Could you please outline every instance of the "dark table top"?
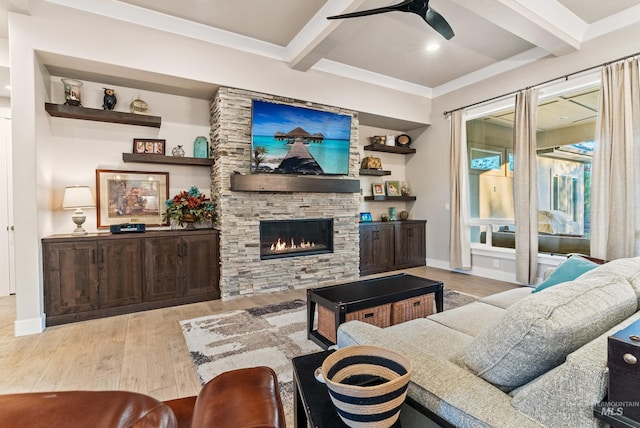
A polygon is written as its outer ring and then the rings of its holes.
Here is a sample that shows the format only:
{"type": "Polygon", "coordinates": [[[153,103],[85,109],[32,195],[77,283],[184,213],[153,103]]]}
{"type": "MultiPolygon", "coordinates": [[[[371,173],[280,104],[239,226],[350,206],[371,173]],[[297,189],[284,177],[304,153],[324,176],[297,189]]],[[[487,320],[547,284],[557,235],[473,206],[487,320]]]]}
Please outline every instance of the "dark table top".
{"type": "Polygon", "coordinates": [[[388,276],[358,281],[325,287],[311,289],[310,292],[329,301],[336,302],[347,302],[354,303],[371,299],[372,295],[380,298],[401,293],[422,290],[428,287],[433,287],[432,292],[436,292],[438,288],[442,289],[443,285],[441,281],[437,281],[423,278],[407,274],[399,274],[388,276]]]}

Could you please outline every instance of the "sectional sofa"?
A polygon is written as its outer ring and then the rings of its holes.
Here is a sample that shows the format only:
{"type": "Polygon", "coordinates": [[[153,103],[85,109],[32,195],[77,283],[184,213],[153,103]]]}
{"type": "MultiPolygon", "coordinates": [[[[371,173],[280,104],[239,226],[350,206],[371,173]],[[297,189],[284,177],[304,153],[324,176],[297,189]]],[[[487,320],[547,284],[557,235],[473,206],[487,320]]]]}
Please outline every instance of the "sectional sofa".
{"type": "Polygon", "coordinates": [[[342,324],[338,331],[338,347],[368,343],[401,351],[412,360],[414,370],[408,396],[457,427],[597,427],[602,425],[593,415],[593,406],[603,400],[607,391],[607,337],[640,318],[640,257],[615,260],[587,272],[571,281],[563,282],[535,293],[528,287],[518,288],[484,298],[464,306],[382,329],[356,320],[342,324]]]}

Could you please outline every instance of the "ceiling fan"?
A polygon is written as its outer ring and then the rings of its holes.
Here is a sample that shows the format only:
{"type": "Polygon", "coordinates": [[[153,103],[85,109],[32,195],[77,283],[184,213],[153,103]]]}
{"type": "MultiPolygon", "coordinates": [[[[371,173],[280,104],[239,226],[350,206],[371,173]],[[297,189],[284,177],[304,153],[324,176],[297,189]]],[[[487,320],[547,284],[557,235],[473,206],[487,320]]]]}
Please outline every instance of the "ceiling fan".
{"type": "Polygon", "coordinates": [[[408,12],[415,13],[425,20],[427,24],[433,28],[446,39],[449,40],[454,36],[453,30],[444,18],[437,12],[433,9],[429,7],[429,0],[405,0],[399,4],[367,10],[327,17],[327,19],[339,19],[365,16],[395,11],[408,12]]]}

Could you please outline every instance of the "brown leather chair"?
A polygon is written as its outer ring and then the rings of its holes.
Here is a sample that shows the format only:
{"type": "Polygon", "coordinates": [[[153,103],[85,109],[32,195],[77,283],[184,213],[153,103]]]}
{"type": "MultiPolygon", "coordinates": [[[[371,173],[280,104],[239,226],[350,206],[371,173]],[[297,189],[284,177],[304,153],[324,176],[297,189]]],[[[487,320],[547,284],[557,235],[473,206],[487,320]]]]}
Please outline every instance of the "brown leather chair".
{"type": "Polygon", "coordinates": [[[188,397],[162,402],[146,395],[124,391],[72,391],[31,393],[0,395],[0,427],[45,428],[53,427],[70,428],[115,428],[124,427],[147,428],[202,428],[207,427],[234,428],[261,427],[285,428],[285,420],[276,373],[268,367],[257,367],[240,369],[223,373],[207,383],[196,397],[188,397]]]}

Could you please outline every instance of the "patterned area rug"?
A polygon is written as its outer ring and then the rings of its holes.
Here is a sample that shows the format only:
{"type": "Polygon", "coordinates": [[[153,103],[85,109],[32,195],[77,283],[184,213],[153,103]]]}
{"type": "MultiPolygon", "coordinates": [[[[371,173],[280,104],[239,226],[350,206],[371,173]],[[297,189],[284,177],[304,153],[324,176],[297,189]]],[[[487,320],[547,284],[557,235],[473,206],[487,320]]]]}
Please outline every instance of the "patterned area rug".
{"type": "MultiPolygon", "coordinates": [[[[278,304],[233,311],[182,321],[180,323],[190,353],[202,384],[223,372],[239,368],[263,365],[273,368],[278,376],[288,426],[293,427],[293,385],[291,359],[296,356],[317,352],[322,349],[306,338],[306,302],[299,299],[278,304]]],[[[444,305],[446,310],[477,300],[476,296],[445,290],[444,305]]]]}

